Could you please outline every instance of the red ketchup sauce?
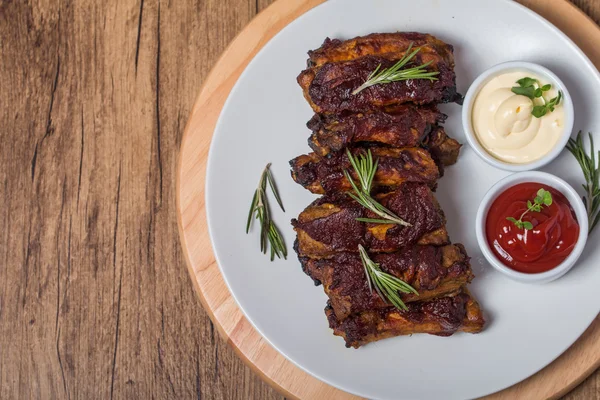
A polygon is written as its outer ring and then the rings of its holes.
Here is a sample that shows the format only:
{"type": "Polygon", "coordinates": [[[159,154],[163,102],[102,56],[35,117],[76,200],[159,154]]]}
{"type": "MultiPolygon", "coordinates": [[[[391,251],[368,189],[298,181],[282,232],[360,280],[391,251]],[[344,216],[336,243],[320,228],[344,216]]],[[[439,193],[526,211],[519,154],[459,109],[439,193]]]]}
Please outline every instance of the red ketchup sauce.
{"type": "Polygon", "coordinates": [[[578,239],[580,228],[574,212],[565,196],[555,189],[541,183],[526,182],[514,186],[501,193],[491,206],[486,219],[486,238],[493,252],[505,265],[514,270],[525,273],[538,273],[550,270],[562,263],[572,251],[578,239]],[[533,202],[540,187],[550,192],[553,200],[551,206],[544,206],[540,212],[530,211],[525,214],[522,221],[530,221],[534,229],[528,230],[519,227],[505,218],[512,217],[518,220],[527,208],[527,200],[533,202]]]}

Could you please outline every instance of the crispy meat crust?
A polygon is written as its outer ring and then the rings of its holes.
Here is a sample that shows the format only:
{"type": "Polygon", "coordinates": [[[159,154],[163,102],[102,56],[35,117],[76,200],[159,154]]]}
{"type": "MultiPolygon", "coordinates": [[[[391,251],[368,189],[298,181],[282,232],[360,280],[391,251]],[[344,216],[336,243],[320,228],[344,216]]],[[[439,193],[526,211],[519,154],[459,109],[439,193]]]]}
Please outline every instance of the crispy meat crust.
{"type": "Polygon", "coordinates": [[[425,139],[423,142],[423,146],[428,149],[431,154],[433,159],[441,166],[449,166],[455,164],[458,158],[460,150],[462,146],[459,142],[447,135],[442,127],[436,127],[425,139]]]}
{"type": "Polygon", "coordinates": [[[445,217],[428,185],[412,183],[404,183],[396,191],[375,196],[380,203],[413,226],[408,227],[394,224],[377,224],[358,222],[355,218],[379,218],[346,195],[342,194],[322,197],[311,204],[292,223],[297,234],[296,250],[301,257],[328,258],[339,252],[357,252],[359,243],[372,252],[392,252],[410,244],[433,245],[444,245],[449,243],[448,234],[445,228],[445,217]]]}
{"type": "MultiPolygon", "coordinates": [[[[399,278],[416,289],[420,295],[408,294],[400,294],[404,302],[421,301],[455,292],[472,280],[473,276],[465,249],[461,244],[440,247],[428,246],[410,246],[393,253],[371,255],[372,260],[379,264],[382,270],[399,278]]],[[[318,259],[300,258],[303,269],[316,283],[322,283],[337,319],[342,320],[352,314],[390,307],[378,295],[376,291],[369,289],[361,259],[357,253],[337,253],[330,259],[318,259]]]]}
{"type": "Polygon", "coordinates": [[[306,70],[302,71],[297,80],[303,91],[305,97],[316,113],[339,113],[345,111],[358,112],[374,108],[411,102],[417,104],[425,104],[461,101],[462,97],[456,91],[453,51],[453,47],[428,34],[412,33],[390,33],[386,34],[372,34],[345,41],[326,39],[320,49],[310,52],[306,70]],[[404,55],[411,42],[422,49],[406,67],[410,67],[432,61],[427,70],[439,71],[436,81],[420,80],[401,81],[372,86],[353,96],[353,91],[368,79],[369,74],[381,64],[381,69],[389,68],[404,55]]]}
{"type": "MultiPolygon", "coordinates": [[[[413,147],[411,148],[375,148],[371,150],[374,159],[378,160],[378,167],[375,174],[372,188],[374,192],[384,190],[393,190],[405,182],[415,182],[427,184],[433,188],[440,175],[439,169],[429,152],[421,148],[413,147]]],[[[290,161],[291,171],[292,176],[295,181],[313,193],[319,194],[352,191],[352,186],[343,173],[344,169],[348,171],[356,182],[358,178],[345,152],[332,157],[325,159],[313,153],[302,155],[290,161]]],[[[353,156],[365,155],[367,150],[358,148],[352,150],[353,156]]]]}
{"type": "Polygon", "coordinates": [[[462,289],[459,293],[426,301],[407,303],[408,311],[400,311],[392,307],[353,315],[341,321],[337,319],[332,307],[328,304],[325,310],[330,326],[335,335],[343,337],[346,342],[346,346],[357,348],[368,343],[395,336],[419,333],[426,333],[441,336],[449,336],[458,331],[473,333],[477,333],[482,330],[485,322],[482,312],[476,300],[470,295],[466,289],[462,289]]]}
{"type": "Polygon", "coordinates": [[[327,115],[315,114],[307,124],[308,128],[313,132],[308,141],[309,145],[317,155],[324,157],[343,150],[349,145],[366,144],[380,144],[392,147],[413,147],[420,146],[422,141],[438,123],[444,122],[446,118],[435,106],[427,107],[420,107],[410,104],[403,104],[382,110],[336,115],[327,115]]]}
{"type": "Polygon", "coordinates": [[[396,33],[374,33],[344,41],[337,39],[326,39],[320,48],[309,51],[308,67],[318,67],[331,62],[348,61],[371,55],[403,53],[412,42],[414,48],[426,46],[436,53],[448,58],[452,58],[453,47],[447,44],[431,35],[415,32],[398,32],[396,33]]]}

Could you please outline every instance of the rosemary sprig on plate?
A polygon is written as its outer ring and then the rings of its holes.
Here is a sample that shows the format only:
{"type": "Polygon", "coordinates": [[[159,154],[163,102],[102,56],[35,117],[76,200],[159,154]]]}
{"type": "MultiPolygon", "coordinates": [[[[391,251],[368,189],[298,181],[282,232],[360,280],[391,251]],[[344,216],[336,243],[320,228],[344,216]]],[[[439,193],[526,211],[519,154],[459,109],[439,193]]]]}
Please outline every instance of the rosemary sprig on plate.
{"type": "Polygon", "coordinates": [[[347,194],[364,207],[381,217],[383,219],[363,218],[356,218],[356,220],[363,222],[391,224],[397,224],[405,226],[411,226],[411,224],[405,221],[386,208],[374,199],[370,194],[372,184],[378,165],[378,161],[374,161],[370,150],[369,149],[366,156],[362,154],[355,158],[347,148],[346,150],[347,156],[358,178],[360,185],[360,189],[356,184],[347,170],[343,170],[346,178],[352,186],[354,193],[347,194]]]}
{"type": "Polygon", "coordinates": [[[287,249],[284,241],[278,229],[272,221],[266,191],[268,184],[277,202],[283,211],[285,211],[271,172],[269,162],[266,166],[261,175],[258,186],[253,197],[248,216],[246,228],[246,233],[248,233],[251,226],[253,214],[259,220],[261,229],[260,238],[260,248],[262,252],[266,254],[268,245],[270,243],[270,258],[272,262],[275,256],[280,257],[287,258],[287,249]]]}
{"type": "Polygon", "coordinates": [[[419,293],[410,285],[398,278],[381,270],[379,265],[370,259],[366,251],[362,245],[358,246],[360,256],[362,261],[370,291],[372,292],[373,286],[381,299],[385,302],[389,302],[397,308],[401,310],[406,310],[408,309],[400,297],[399,293],[413,293],[419,296],[419,293]]]}
{"type": "MultiPolygon", "coordinates": [[[[570,139],[566,147],[573,155],[581,167],[586,182],[582,185],[586,193],[582,198],[587,211],[589,223],[589,234],[594,229],[600,219],[600,184],[599,186],[600,171],[597,162],[594,146],[592,134],[589,132],[590,152],[587,153],[584,145],[581,131],[579,131],[576,139],[570,139]]],[[[599,161],[600,159],[600,150],[597,155],[599,161]]]]}
{"type": "Polygon", "coordinates": [[[352,92],[352,95],[355,95],[367,88],[374,85],[414,79],[427,79],[431,81],[438,80],[434,77],[440,73],[437,71],[432,71],[428,72],[426,69],[432,62],[432,60],[421,65],[405,69],[402,69],[406,64],[412,60],[421,49],[420,47],[411,52],[413,44],[411,42],[403,57],[399,60],[391,67],[380,71],[381,67],[381,63],[373,72],[371,72],[364,83],[352,92]]]}

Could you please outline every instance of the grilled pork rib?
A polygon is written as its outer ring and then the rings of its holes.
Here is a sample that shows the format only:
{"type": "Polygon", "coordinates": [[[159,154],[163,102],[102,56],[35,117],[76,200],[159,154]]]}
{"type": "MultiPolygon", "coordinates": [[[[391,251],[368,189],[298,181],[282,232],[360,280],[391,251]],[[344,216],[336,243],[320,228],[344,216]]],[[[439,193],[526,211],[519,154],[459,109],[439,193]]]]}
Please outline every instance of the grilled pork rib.
{"type": "Polygon", "coordinates": [[[395,336],[419,333],[425,333],[448,337],[458,331],[476,333],[482,331],[485,321],[478,303],[464,288],[458,293],[425,301],[407,303],[408,311],[401,311],[393,307],[389,307],[385,309],[369,311],[353,315],[341,321],[337,319],[332,307],[328,304],[325,310],[330,326],[335,335],[343,337],[346,342],[346,346],[357,348],[368,343],[395,336]]]}
{"type": "MultiPolygon", "coordinates": [[[[409,246],[393,253],[371,255],[371,259],[378,264],[383,271],[399,278],[417,290],[419,294],[400,294],[403,302],[422,301],[457,291],[473,278],[467,254],[463,246],[458,244],[440,247],[430,246],[409,246]]],[[[322,283],[337,319],[342,320],[353,314],[376,309],[389,308],[388,304],[381,299],[375,290],[369,289],[364,270],[359,254],[345,252],[336,254],[330,259],[320,259],[300,258],[304,270],[317,284],[322,283]]]]}
{"type": "Polygon", "coordinates": [[[416,32],[397,32],[395,33],[374,33],[343,41],[336,39],[326,39],[320,48],[309,51],[308,67],[319,67],[327,63],[335,62],[348,61],[366,56],[403,53],[412,42],[413,49],[426,46],[429,50],[425,49],[421,51],[432,51],[442,56],[451,60],[453,59],[453,47],[429,34],[425,34],[416,32]]]}
{"type": "MultiPolygon", "coordinates": [[[[433,188],[440,174],[440,170],[428,151],[415,147],[408,148],[372,148],[371,152],[374,159],[378,160],[378,167],[375,174],[372,188],[374,193],[382,188],[393,190],[405,182],[425,183],[433,188]]],[[[343,173],[346,169],[357,183],[357,176],[346,154],[342,153],[325,159],[313,153],[306,155],[302,155],[290,161],[293,179],[312,193],[320,194],[352,191],[352,186],[343,173]]],[[[351,150],[354,156],[367,154],[365,149],[358,148],[351,150]]]]}
{"type": "Polygon", "coordinates": [[[344,111],[361,112],[371,109],[411,102],[418,105],[461,101],[462,97],[456,91],[454,67],[453,47],[428,34],[412,33],[390,33],[386,34],[373,34],[345,41],[326,39],[320,49],[310,52],[306,70],[302,71],[297,80],[303,91],[305,97],[315,112],[324,114],[339,113],[344,111]],[[406,67],[421,65],[430,61],[428,71],[438,71],[437,80],[433,82],[425,79],[392,82],[367,88],[356,94],[351,93],[365,82],[370,74],[381,64],[380,70],[391,67],[404,56],[411,43],[421,49],[406,67]]]}
{"type": "Polygon", "coordinates": [[[388,107],[383,110],[374,110],[361,113],[347,113],[340,115],[327,115],[315,114],[306,126],[313,132],[309,139],[309,145],[315,153],[323,157],[344,150],[347,146],[365,143],[387,145],[391,147],[417,147],[434,128],[436,124],[444,122],[446,118],[435,106],[425,107],[420,107],[410,104],[404,104],[392,107],[388,107]]]}
{"type": "Polygon", "coordinates": [[[462,146],[460,143],[446,134],[444,128],[440,127],[435,127],[431,133],[425,137],[421,145],[425,148],[428,149],[432,157],[440,167],[454,165],[458,158],[460,150],[462,146]]]}
{"type": "Polygon", "coordinates": [[[359,204],[347,195],[341,194],[319,198],[306,208],[292,223],[297,234],[296,251],[300,257],[321,258],[328,258],[339,252],[357,252],[359,243],[371,252],[392,252],[410,244],[433,245],[444,245],[449,243],[448,234],[445,227],[445,217],[428,185],[412,183],[404,183],[396,191],[378,195],[375,198],[385,207],[412,225],[408,227],[394,224],[379,224],[359,222],[355,218],[380,218],[359,204]]]}

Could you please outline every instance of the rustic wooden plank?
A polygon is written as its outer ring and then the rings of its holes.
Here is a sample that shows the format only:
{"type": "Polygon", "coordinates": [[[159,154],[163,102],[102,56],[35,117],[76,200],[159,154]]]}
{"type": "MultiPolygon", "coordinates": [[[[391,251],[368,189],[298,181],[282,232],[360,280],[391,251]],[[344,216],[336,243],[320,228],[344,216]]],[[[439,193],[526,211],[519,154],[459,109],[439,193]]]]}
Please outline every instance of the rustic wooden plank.
{"type": "Polygon", "coordinates": [[[600,24],[600,1],[596,0],[569,0],[577,6],[598,24],[600,24]]]}
{"type": "Polygon", "coordinates": [[[599,372],[596,372],[584,381],[577,387],[571,392],[563,397],[563,400],[575,400],[600,399],[599,372]]]}
{"type": "Polygon", "coordinates": [[[263,10],[273,2],[273,0],[256,0],[256,8],[257,12],[259,12],[263,10]]]}
{"type": "MultiPolygon", "coordinates": [[[[196,182],[203,182],[207,154],[206,149],[222,105],[237,77],[251,58],[260,48],[259,43],[264,43],[286,23],[299,14],[299,8],[310,3],[306,0],[287,0],[278,3],[255,20],[236,40],[217,65],[220,71],[211,75],[198,99],[187,127],[181,162],[179,201],[181,212],[180,226],[186,248],[190,270],[205,305],[211,312],[220,329],[245,358],[252,360],[255,370],[293,394],[303,398],[313,398],[312,393],[321,393],[317,398],[329,398],[322,393],[327,389],[320,383],[309,379],[299,370],[288,369],[287,373],[272,369],[262,363],[262,355],[269,351],[263,347],[264,340],[251,330],[247,321],[233,305],[210,250],[210,243],[206,233],[206,224],[203,208],[203,185],[196,182]],[[305,385],[296,385],[298,381],[304,381],[305,385]]],[[[508,398],[556,396],[565,392],[590,373],[590,366],[597,363],[597,347],[593,347],[597,333],[595,329],[554,364],[517,387],[504,391],[496,397],[508,398]]],[[[583,21],[583,15],[563,1],[554,3],[537,0],[521,0],[562,26],[571,34],[575,33],[586,51],[595,51],[593,44],[598,31],[591,21],[583,21]]],[[[284,365],[290,365],[286,360],[269,357],[284,365]]],[[[599,57],[595,52],[593,59],[597,61],[599,57]]]]}
{"type": "Polygon", "coordinates": [[[184,265],[177,236],[174,197],[175,165],[183,127],[204,77],[232,38],[257,13],[255,0],[211,1],[206,2],[141,0],[112,2],[0,2],[0,120],[2,124],[0,154],[3,210],[0,220],[7,228],[2,233],[0,280],[0,398],[209,398],[222,399],[279,398],[277,394],[250,372],[216,333],[194,294],[184,265]]]}
{"type": "MultiPolygon", "coordinates": [[[[199,89],[210,68],[238,31],[272,0],[181,0],[73,1],[0,1],[0,162],[0,225],[5,227],[0,235],[0,398],[150,398],[271,399],[282,398],[248,369],[216,332],[193,292],[178,241],[174,199],[175,165],[183,128],[199,89]]],[[[599,372],[566,397],[570,400],[598,398],[599,372]]],[[[599,23],[600,3],[594,0],[573,1],[599,23]]]]}

